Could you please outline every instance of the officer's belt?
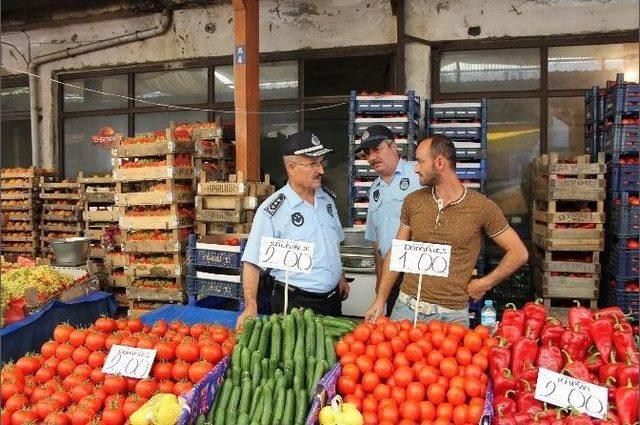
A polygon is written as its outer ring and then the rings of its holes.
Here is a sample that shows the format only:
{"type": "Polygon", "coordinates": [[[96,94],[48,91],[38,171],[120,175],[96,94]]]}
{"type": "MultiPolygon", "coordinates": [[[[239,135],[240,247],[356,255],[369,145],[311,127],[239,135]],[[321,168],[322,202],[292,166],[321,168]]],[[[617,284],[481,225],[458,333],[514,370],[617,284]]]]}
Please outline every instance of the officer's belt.
{"type": "MultiPolygon", "coordinates": [[[[302,296],[304,297],[316,299],[327,299],[333,296],[338,290],[338,286],[337,286],[329,292],[323,293],[309,292],[293,286],[289,283],[288,290],[290,295],[302,296]]],[[[275,280],[276,286],[281,288],[284,292],[285,283],[277,280],[275,280]]]]}

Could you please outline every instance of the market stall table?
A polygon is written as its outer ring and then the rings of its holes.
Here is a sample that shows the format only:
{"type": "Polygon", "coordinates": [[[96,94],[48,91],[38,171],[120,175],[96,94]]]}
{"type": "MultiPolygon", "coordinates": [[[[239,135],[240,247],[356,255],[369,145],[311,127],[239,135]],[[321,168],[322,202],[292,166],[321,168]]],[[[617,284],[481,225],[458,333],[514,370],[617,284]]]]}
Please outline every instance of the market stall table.
{"type": "Polygon", "coordinates": [[[117,309],[117,305],[114,295],[104,292],[96,292],[65,302],[56,300],[49,303],[36,312],[22,320],[0,329],[1,359],[3,363],[11,360],[15,361],[21,356],[30,351],[39,351],[39,347],[50,338],[56,325],[67,322],[75,326],[89,326],[99,317],[103,315],[114,315],[117,309]]]}

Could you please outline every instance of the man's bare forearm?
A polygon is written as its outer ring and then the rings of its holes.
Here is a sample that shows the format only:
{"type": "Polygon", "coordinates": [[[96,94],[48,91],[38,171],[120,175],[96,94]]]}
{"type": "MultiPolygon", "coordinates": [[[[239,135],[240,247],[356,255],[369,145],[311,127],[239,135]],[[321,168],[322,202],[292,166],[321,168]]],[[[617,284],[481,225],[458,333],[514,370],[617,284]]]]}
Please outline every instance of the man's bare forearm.
{"type": "Polygon", "coordinates": [[[245,262],[243,265],[243,285],[244,299],[246,307],[250,309],[257,309],[257,295],[260,273],[260,269],[254,265],[250,263],[245,262]]]}

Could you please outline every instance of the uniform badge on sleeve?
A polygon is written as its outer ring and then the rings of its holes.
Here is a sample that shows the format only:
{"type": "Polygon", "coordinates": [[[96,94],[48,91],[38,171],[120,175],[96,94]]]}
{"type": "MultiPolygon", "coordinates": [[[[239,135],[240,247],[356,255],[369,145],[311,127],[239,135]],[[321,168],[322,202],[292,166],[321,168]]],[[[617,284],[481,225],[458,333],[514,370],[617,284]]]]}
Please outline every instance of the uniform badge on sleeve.
{"type": "Polygon", "coordinates": [[[403,191],[408,189],[410,185],[410,183],[409,178],[405,177],[406,178],[402,178],[399,184],[400,189],[403,190],[403,191]]]}
{"type": "Polygon", "coordinates": [[[331,204],[327,204],[327,211],[329,214],[329,215],[333,217],[334,216],[333,213],[333,209],[331,204]]]}
{"type": "Polygon", "coordinates": [[[265,206],[265,211],[271,216],[273,216],[281,206],[286,198],[286,197],[283,193],[279,193],[276,197],[266,208],[265,206]]]}
{"type": "Polygon", "coordinates": [[[302,214],[298,212],[296,212],[291,215],[291,220],[293,224],[297,227],[301,227],[304,223],[304,218],[302,214]]]}
{"type": "Polygon", "coordinates": [[[380,196],[380,194],[379,189],[376,189],[373,193],[373,199],[376,203],[379,200],[380,196]]]}

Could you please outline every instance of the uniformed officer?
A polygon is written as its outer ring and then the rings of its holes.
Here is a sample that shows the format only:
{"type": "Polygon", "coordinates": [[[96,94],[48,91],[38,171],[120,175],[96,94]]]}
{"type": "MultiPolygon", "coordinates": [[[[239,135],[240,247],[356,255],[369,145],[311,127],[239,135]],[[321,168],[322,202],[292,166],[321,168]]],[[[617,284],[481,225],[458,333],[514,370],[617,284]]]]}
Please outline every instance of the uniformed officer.
{"type": "MultiPolygon", "coordinates": [[[[400,214],[403,201],[406,196],[421,187],[418,175],[414,172],[415,162],[410,162],[400,158],[393,133],[389,128],[381,125],[375,125],[366,129],[362,136],[361,143],[354,153],[364,152],[364,157],[379,176],[373,183],[369,195],[369,207],[367,215],[365,239],[374,243],[374,250],[376,274],[376,294],[379,288],[382,271],[383,258],[391,247],[392,240],[396,235],[400,222],[400,214]]],[[[402,280],[400,275],[387,301],[387,313],[391,312],[399,293],[399,287],[402,280]]]]}
{"type": "MultiPolygon", "coordinates": [[[[243,288],[246,307],[236,322],[239,328],[246,318],[257,315],[257,290],[260,271],[259,262],[260,245],[262,236],[302,241],[314,243],[313,262],[310,273],[289,273],[288,309],[295,307],[308,307],[318,313],[337,316],[341,315],[341,302],[348,296],[349,288],[343,273],[339,249],[344,235],[334,202],[335,194],[321,184],[325,163],[324,156],[333,150],[323,147],[316,135],[308,131],[289,135],[283,146],[283,160],[288,178],[287,184],[273,194],[257,209],[243,257],[243,288]]],[[[275,281],[271,302],[272,313],[282,313],[284,308],[285,271],[271,269],[269,272],[275,281]]]]}

